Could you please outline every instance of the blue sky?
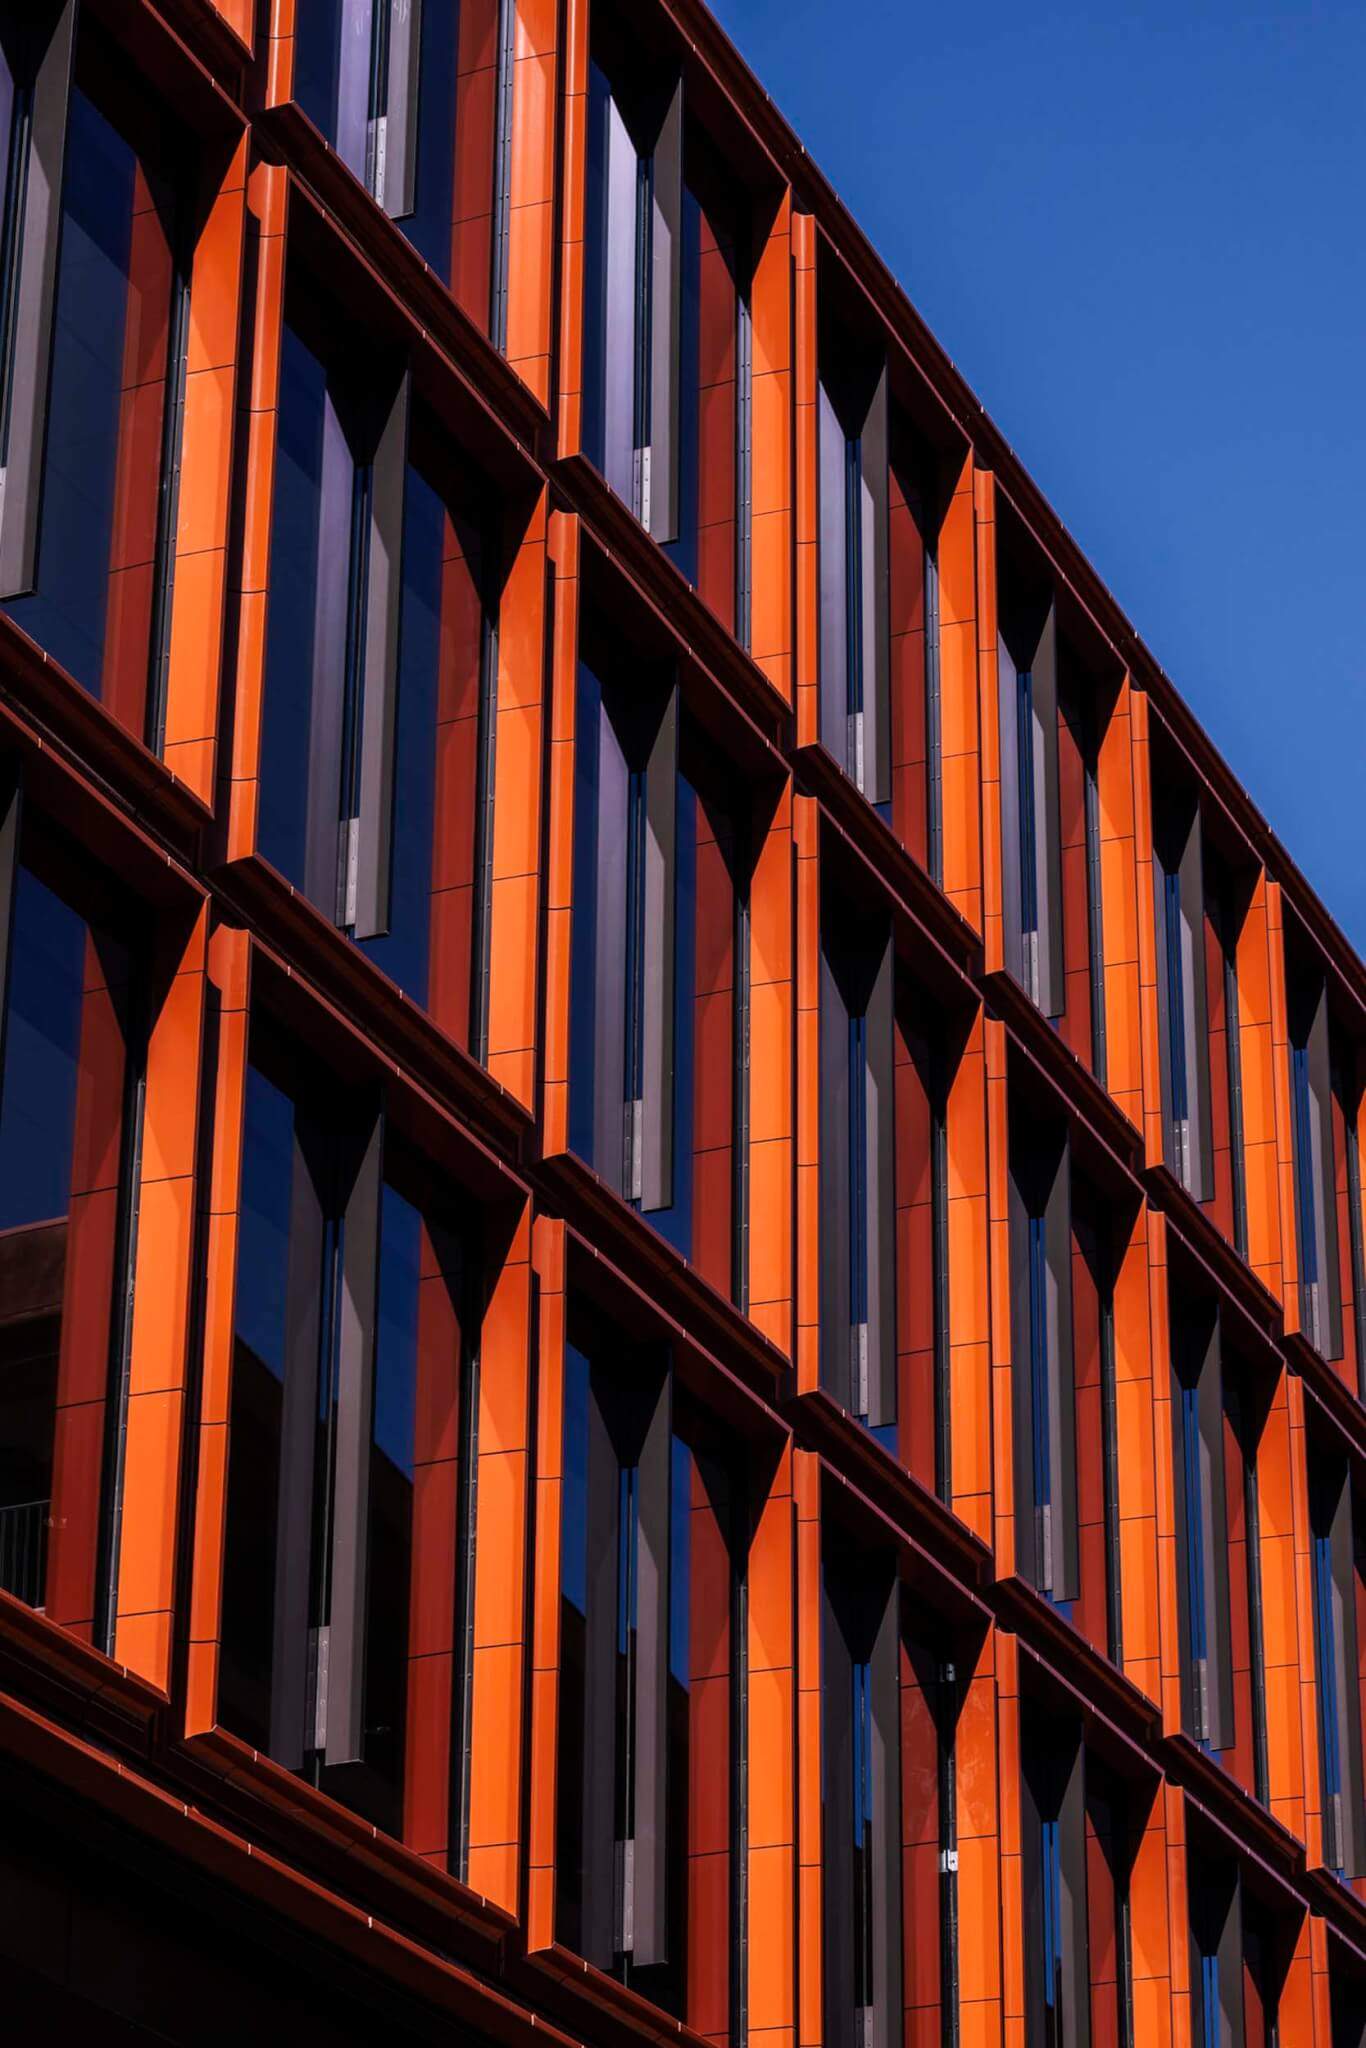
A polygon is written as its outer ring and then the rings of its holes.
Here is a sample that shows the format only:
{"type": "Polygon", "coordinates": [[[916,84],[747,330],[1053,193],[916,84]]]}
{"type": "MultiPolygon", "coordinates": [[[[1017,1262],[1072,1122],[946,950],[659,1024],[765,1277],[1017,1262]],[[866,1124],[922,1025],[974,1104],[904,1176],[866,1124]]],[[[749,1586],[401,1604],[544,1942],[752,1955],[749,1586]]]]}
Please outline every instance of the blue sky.
{"type": "Polygon", "coordinates": [[[1366,552],[1366,265],[1361,257],[1366,185],[1359,96],[1366,69],[1366,8],[1357,0],[1268,5],[1246,0],[974,0],[928,8],[906,0],[711,0],[720,19],[1358,949],[1366,953],[1366,552]]]}

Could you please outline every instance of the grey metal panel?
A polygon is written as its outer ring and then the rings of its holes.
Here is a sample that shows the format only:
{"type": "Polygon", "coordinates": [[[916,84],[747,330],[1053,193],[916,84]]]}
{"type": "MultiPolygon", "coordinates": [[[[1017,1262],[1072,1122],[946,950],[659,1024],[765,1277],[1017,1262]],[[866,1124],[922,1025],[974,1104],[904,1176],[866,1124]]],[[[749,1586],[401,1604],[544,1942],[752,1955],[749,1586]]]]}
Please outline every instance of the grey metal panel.
{"type": "Polygon", "coordinates": [[[1336,1638],[1337,1723],[1342,1733],[1341,1782],[1338,1853],[1348,1878],[1366,1876],[1366,1811],[1363,1807],[1363,1770],[1356,1560],[1351,1470],[1345,1469],[1334,1511],[1330,1534],[1333,1621],[1336,1638]]]}
{"type": "Polygon", "coordinates": [[[844,428],[824,381],[818,387],[818,453],[820,645],[820,739],[845,771],[850,771],[848,704],[848,591],[846,483],[847,443],[844,428]]]}
{"type": "Polygon", "coordinates": [[[850,1147],[850,1013],[832,949],[835,942],[833,908],[823,902],[818,1032],[820,1081],[819,1102],[819,1194],[820,1383],[843,1407],[856,1408],[850,1387],[851,1301],[850,1240],[851,1170],[850,1147]]]}
{"type": "Polygon", "coordinates": [[[652,162],[652,213],[650,255],[650,483],[648,531],[663,544],[678,539],[680,511],[680,432],[683,205],[683,87],[681,77],[670,96],[654,147],[652,162]]]}
{"type": "Polygon", "coordinates": [[[328,1766],[364,1760],[364,1682],[368,1581],[370,1483],[383,1157],[383,1117],[377,1110],[365,1137],[345,1205],[338,1341],[336,1409],[334,1431],[326,1749],[328,1766]]]}
{"type": "Polygon", "coordinates": [[[629,507],[635,503],[635,378],[625,355],[629,341],[633,355],[637,321],[637,205],[638,155],[615,97],[609,94],[605,104],[604,253],[603,392],[603,454],[605,479],[629,507]]]}
{"type": "Polygon", "coordinates": [[[1053,1598],[1061,1600],[1075,1599],[1080,1593],[1076,1456],[1076,1424],[1072,1295],[1071,1163],[1069,1142],[1063,1134],[1046,1201],[1045,1232],[1047,1274],[1047,1319],[1050,1468],[1053,1477],[1052,1532],[1053,1598]]]}
{"type": "Polygon", "coordinates": [[[1070,2048],[1089,2048],[1091,2031],[1085,1815],[1085,1748],[1079,1738],[1063,1761],[1064,1775],[1058,1803],[1061,1943],[1063,1954],[1064,2039],[1070,2048]]]}
{"type": "Polygon", "coordinates": [[[1023,985],[1021,826],[1019,794],[1018,703],[1020,675],[1003,635],[998,635],[998,727],[1000,762],[1000,799],[1004,960],[1009,973],[1023,985]]]}
{"type": "Polygon", "coordinates": [[[1036,1507],[1033,1468],[1034,1397],[1031,1364],[1032,1345],[1030,1231],[1031,1204],[1024,1130],[1015,1128],[1012,1120],[1009,1155],[1008,1222],[1015,1512],[1014,1523],[1017,1569],[1032,1583],[1037,1584],[1041,1565],[1036,1538],[1036,1507]]]}
{"type": "Polygon", "coordinates": [[[1205,900],[1201,813],[1197,802],[1180,857],[1181,938],[1185,994],[1184,1034],[1190,1126],[1190,1192],[1201,1202],[1213,1195],[1213,1173],[1205,928],[1205,900]]]}
{"type": "Polygon", "coordinates": [[[403,529],[411,380],[405,368],[383,421],[372,461],[371,524],[367,570],[366,624],[363,657],[363,697],[355,937],[364,940],[387,932],[390,913],[394,788],[394,751],[399,681],[399,648],[402,595],[403,529]]]}
{"type": "Polygon", "coordinates": [[[374,6],[387,4],[387,0],[341,0],[342,16],[339,56],[335,146],[338,154],[359,179],[367,183],[370,173],[370,121],[374,6]]]}
{"type": "Polygon", "coordinates": [[[598,747],[598,841],[596,917],[594,1084],[594,1169],[616,1192],[623,1192],[625,1162],[627,849],[626,840],[629,774],[624,752],[604,700],[599,716],[598,747]]]}
{"type": "Polygon", "coordinates": [[[21,51],[33,78],[32,123],[20,241],[20,262],[8,388],[9,419],[0,472],[0,598],[16,597],[33,589],[35,582],[50,378],[50,358],[61,223],[61,196],[77,0],[35,7],[20,31],[18,22],[6,33],[6,48],[21,51]]]}
{"type": "Polygon", "coordinates": [[[676,931],[676,841],[678,750],[678,690],[670,689],[649,753],[646,768],[644,972],[643,1005],[643,1067],[641,1204],[645,1212],[669,1207],[673,1200],[674,1038],[676,931]]]}
{"type": "Polygon", "coordinates": [[[856,1984],[854,1950],[853,1673],[847,1576],[828,1553],[823,1560],[822,1583],[820,1712],[821,1726],[823,1913],[823,2039],[830,2048],[853,2048],[856,1984]]]}
{"type": "Polygon", "coordinates": [[[872,1714],[872,1752],[873,1804],[871,1874],[872,1901],[873,2007],[867,2048],[899,2048],[903,2035],[902,1984],[902,1884],[900,1642],[900,1586],[895,1576],[883,1600],[869,1659],[872,1714]]]}
{"type": "Polygon", "coordinates": [[[587,1422],[585,1635],[584,1658],[581,1925],[582,1955],[595,1966],[610,1971],[617,1948],[616,1875],[618,1696],[617,1686],[620,1513],[620,1464],[612,1433],[610,1406],[615,1387],[596,1360],[590,1371],[587,1422]]]}
{"type": "Polygon", "coordinates": [[[1218,1310],[1210,1310],[1197,1396],[1200,1440],[1200,1463],[1205,1512],[1202,1517],[1205,1549],[1200,1565],[1204,1577],[1207,1632],[1208,1739],[1215,1750],[1231,1746],[1235,1739],[1228,1555],[1228,1522],[1221,1330],[1218,1310]]]}
{"type": "Polygon", "coordinates": [[[309,1695],[310,1596],[315,1495],[315,1452],[318,1415],[325,1208],[329,1163],[325,1144],[296,1109],[286,1284],[284,1369],[277,1507],[269,1754],[286,1768],[298,1771],[312,1742],[306,1725],[309,1695]]]}
{"type": "Polygon", "coordinates": [[[875,1428],[897,1420],[896,1262],[895,1190],[894,1003],[895,967],[894,942],[890,931],[881,952],[866,1008],[867,1080],[866,1132],[868,1217],[868,1424],[875,1428]]]}
{"type": "Polygon", "coordinates": [[[636,1653],[634,1715],[634,1838],[632,1916],[632,1956],[637,1967],[668,1961],[669,1777],[667,1714],[670,1677],[670,1564],[672,1433],[671,1373],[664,1371],[638,1454],[638,1519],[636,1653]]]}
{"type": "Polygon", "coordinates": [[[891,801],[889,440],[888,377],[885,365],[873,393],[861,434],[862,534],[863,649],[864,671],[864,793],[873,804],[891,801]]]}
{"type": "Polygon", "coordinates": [[[415,203],[419,109],[420,60],[423,0],[379,0],[389,11],[388,89],[382,155],[382,184],[376,184],[376,196],[392,218],[401,218],[412,213],[415,203]]]}
{"type": "Polygon", "coordinates": [[[1035,853],[1038,896],[1039,981],[1036,999],[1040,1008],[1049,1018],[1060,1016],[1065,1008],[1065,974],[1060,834],[1058,703],[1056,609],[1050,602],[1033,658],[1031,670],[1034,720],[1035,853]]]}
{"type": "Polygon", "coordinates": [[[341,814],[342,744],[356,464],[342,413],[329,383],[324,413],[314,617],[306,823],[304,894],[333,921],[344,920],[341,814]]]}
{"type": "Polygon", "coordinates": [[[1306,1041],[1310,1112],[1309,1149],[1312,1179],[1312,1201],[1318,1256],[1318,1279],[1311,1338],[1324,1357],[1339,1358],[1343,1350],[1342,1299],[1333,1125],[1331,1045],[1327,985],[1321,987],[1306,1041]]]}

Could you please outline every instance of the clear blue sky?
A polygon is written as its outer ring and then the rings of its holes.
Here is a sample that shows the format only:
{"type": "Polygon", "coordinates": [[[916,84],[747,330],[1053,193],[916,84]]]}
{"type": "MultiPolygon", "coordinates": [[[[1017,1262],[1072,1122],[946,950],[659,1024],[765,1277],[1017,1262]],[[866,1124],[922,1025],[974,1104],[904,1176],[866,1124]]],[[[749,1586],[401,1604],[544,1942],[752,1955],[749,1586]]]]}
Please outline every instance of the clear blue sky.
{"type": "Polygon", "coordinates": [[[1360,101],[1366,73],[1364,0],[1034,0],[949,0],[711,0],[715,12],[1358,949],[1366,953],[1366,144],[1360,101]]]}

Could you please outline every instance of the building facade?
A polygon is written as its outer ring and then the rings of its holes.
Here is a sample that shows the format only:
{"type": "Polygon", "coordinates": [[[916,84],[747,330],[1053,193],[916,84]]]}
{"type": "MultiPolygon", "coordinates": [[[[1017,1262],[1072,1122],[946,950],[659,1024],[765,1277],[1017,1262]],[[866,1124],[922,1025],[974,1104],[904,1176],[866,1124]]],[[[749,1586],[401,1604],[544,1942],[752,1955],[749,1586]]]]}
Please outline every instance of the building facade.
{"type": "Polygon", "coordinates": [[[1366,1181],[1366,972],[1115,603],[699,0],[35,0],[0,20],[0,1882],[9,2038],[183,2043],[428,2041],[803,2048],[1356,2048],[1366,2042],[1366,1181]]]}

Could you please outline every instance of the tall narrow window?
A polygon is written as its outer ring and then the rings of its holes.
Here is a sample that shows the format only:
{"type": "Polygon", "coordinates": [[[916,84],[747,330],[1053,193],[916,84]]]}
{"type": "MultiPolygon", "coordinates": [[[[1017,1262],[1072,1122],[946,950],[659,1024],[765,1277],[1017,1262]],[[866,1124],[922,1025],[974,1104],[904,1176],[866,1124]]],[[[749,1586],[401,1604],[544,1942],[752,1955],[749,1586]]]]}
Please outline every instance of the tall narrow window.
{"type": "Polygon", "coordinates": [[[36,0],[33,6],[10,11],[0,31],[0,140],[4,148],[4,212],[0,262],[0,591],[9,598],[34,587],[40,491],[47,417],[47,380],[62,213],[62,183],[76,9],[75,0],[36,0]]]}
{"type": "Polygon", "coordinates": [[[1173,1436],[1178,1560],[1178,1600],[1183,1658],[1185,1726],[1194,1738],[1211,1750],[1231,1747],[1235,1733],[1230,1629],[1224,1390],[1219,1313],[1215,1303],[1181,1301],[1173,1294],[1171,1319],[1173,1436]]]}
{"type": "Polygon", "coordinates": [[[1326,1359],[1338,1359],[1343,1349],[1342,1297],[1334,1140],[1330,1022],[1327,989],[1323,978],[1293,978],[1288,992],[1296,1203],[1301,1319],[1305,1336],[1326,1359]]]}
{"type": "Polygon", "coordinates": [[[230,1431],[221,1708],[226,1727],[390,1832],[461,1869],[461,1753],[456,1496],[453,1461],[469,1374],[466,1241],[450,1224],[451,1196],[386,1128],[378,1107],[319,1077],[304,1052],[257,1028],[248,1069],[230,1431]],[[414,1660],[439,1659],[412,1684],[414,1660]],[[438,1696],[448,1703],[445,1717],[430,1710],[438,1696]]]}
{"type": "Polygon", "coordinates": [[[823,348],[819,398],[820,598],[820,729],[822,742],[870,801],[881,806],[891,801],[889,442],[888,394],[886,364],[871,364],[844,354],[829,340],[823,348]]]}
{"type": "Polygon", "coordinates": [[[3,1000],[3,1078],[0,1084],[0,1586],[109,1650],[113,1630],[102,1563],[115,1541],[117,1489],[106,1459],[106,1442],[118,1439],[124,1333],[115,1309],[126,1293],[133,1176],[141,1122],[136,1080],[142,1065],[141,980],[126,917],[83,851],[32,820],[20,830],[18,783],[10,770],[0,808],[0,996],[3,1000]]]}
{"type": "Polygon", "coordinates": [[[1247,1250],[1247,1196],[1244,1133],[1241,1022],[1237,961],[1237,943],[1240,920],[1233,876],[1223,867],[1213,899],[1212,912],[1217,970],[1221,981],[1226,1071],[1226,1091],[1233,1244],[1245,1258],[1247,1250]]]}
{"type": "MultiPolygon", "coordinates": [[[[467,10],[429,0],[317,0],[299,10],[295,32],[293,97],[383,209],[402,225],[408,238],[445,281],[451,281],[452,221],[460,216],[455,125],[461,46],[468,34],[483,33],[486,50],[494,48],[498,0],[471,0],[468,31],[462,19],[467,10]]],[[[486,186],[494,173],[489,150],[480,166],[486,186]]],[[[471,211],[489,209],[470,193],[471,211]]],[[[492,277],[486,272],[484,294],[489,304],[492,277]]]]}
{"type": "Polygon", "coordinates": [[[261,853],[458,1041],[482,1054],[486,1019],[497,660],[497,604],[489,589],[489,513],[475,504],[479,480],[422,407],[410,409],[407,378],[387,363],[374,366],[362,393],[329,334],[323,310],[300,286],[290,297],[283,343],[267,631],[258,837],[261,853]]]}
{"type": "Polygon", "coordinates": [[[724,2035],[729,2025],[731,1929],[734,1547],[741,1488],[712,1431],[675,1389],[667,1357],[627,1340],[577,1303],[572,1310],[565,1369],[556,1925],[560,1942],[701,2031],[724,2035]]]}
{"type": "Polygon", "coordinates": [[[1233,1859],[1204,1855],[1192,1846],[1187,1852],[1187,1883],[1190,1917],[1192,2039],[1197,2048],[1245,2048],[1245,1999],[1241,1875],[1233,1859]]]}
{"type": "Polygon", "coordinates": [[[1057,633],[1054,607],[1050,599],[1040,621],[1037,610],[1022,607],[1000,630],[998,656],[1004,927],[1007,967],[1043,1013],[1052,1019],[1062,1015],[1065,1005],[1065,984],[1059,797],[1057,633]]]}
{"type": "Polygon", "coordinates": [[[1346,1459],[1317,1450],[1310,1464],[1310,1504],[1317,1692],[1325,1863],[1349,1880],[1366,1874],[1366,1809],[1363,1805],[1362,1719],[1358,1632],[1359,1582],[1354,1491],[1346,1459]]]}
{"type": "Polygon", "coordinates": [[[1198,801],[1177,791],[1159,795],[1154,814],[1154,871],[1161,1076],[1167,1165],[1198,1202],[1213,1194],[1208,1010],[1206,992],[1205,897],[1201,817],[1198,801]]]}
{"type": "Polygon", "coordinates": [[[1011,1108],[1010,1203],[1012,1378],[1014,1388],[1016,1552],[1019,1569],[1048,1599],[1064,1603],[1076,1599],[1079,1589],[1076,1457],[1076,1401],[1073,1351],[1070,1150],[1065,1130],[1052,1121],[1034,1118],[1018,1099],[1011,1108]]]}
{"type": "Polygon", "coordinates": [[[1129,1791],[1119,1777],[1088,1755],[1085,1760],[1085,1818],[1091,2037],[1097,2043],[1114,2042],[1116,2048],[1135,2048],[1130,1887],[1133,1845],[1129,1791]]]}
{"type": "Polygon", "coordinates": [[[1079,1733],[1032,1701],[1024,1701],[1020,1720],[1021,1772],[1021,1836],[1025,1928],[1026,2036],[1030,2048],[1087,2048],[1091,2038],[1086,1839],[1086,1759],[1079,1733]]]}
{"type": "Polygon", "coordinates": [[[604,477],[656,539],[672,543],[679,532],[680,329],[683,274],[683,90],[677,77],[630,97],[620,92],[596,60],[590,70],[585,328],[584,446],[604,477]]]}
{"type": "Polygon", "coordinates": [[[73,6],[25,10],[23,27],[4,30],[11,142],[0,272],[0,603],[19,625],[141,741],[161,745],[188,324],[188,261],[195,223],[185,195],[194,163],[186,139],[151,99],[126,58],[89,22],[71,50],[73,6]]]}
{"type": "Polygon", "coordinates": [[[1350,1255],[1357,1364],[1357,1390],[1366,1395],[1366,1230],[1363,1225],[1363,1192],[1360,1129],[1363,1113],[1363,1092],[1360,1084],[1348,1084],[1348,1068],[1344,1065],[1341,1074],[1339,1093],[1343,1111],[1348,1244],[1350,1255]]]}
{"type": "Polygon", "coordinates": [[[901,1717],[899,1683],[901,1641],[899,1585],[892,1562],[855,1554],[827,1535],[824,1558],[821,1660],[825,2040],[844,2048],[886,2048],[901,2038],[903,2020],[902,1973],[901,1717]]]}
{"type": "Polygon", "coordinates": [[[570,1146],[723,1292],[734,1295],[741,1273],[736,1227],[737,1052],[744,1034],[744,975],[736,953],[746,934],[738,913],[746,894],[744,817],[739,803],[680,704],[673,682],[626,657],[610,637],[586,621],[577,692],[573,951],[571,966],[570,1146]]]}
{"type": "Polygon", "coordinates": [[[856,917],[846,897],[827,876],[822,907],[819,1051],[821,1077],[820,1118],[821,1381],[839,1403],[875,1430],[892,1429],[897,1417],[896,1384],[894,984],[894,938],[884,921],[856,917]]]}

